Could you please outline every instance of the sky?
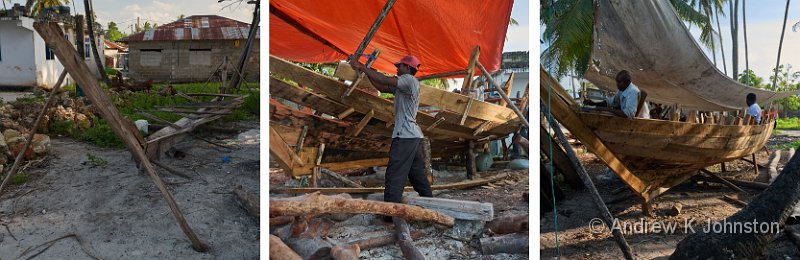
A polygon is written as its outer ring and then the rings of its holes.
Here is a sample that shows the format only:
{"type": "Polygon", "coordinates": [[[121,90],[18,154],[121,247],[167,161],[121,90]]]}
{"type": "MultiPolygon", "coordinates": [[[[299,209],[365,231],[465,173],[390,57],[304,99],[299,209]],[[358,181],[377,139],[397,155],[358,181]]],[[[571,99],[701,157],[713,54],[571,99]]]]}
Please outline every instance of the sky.
{"type": "Polygon", "coordinates": [[[529,45],[531,33],[530,34],[529,17],[529,1],[525,0],[516,0],[512,7],[511,17],[517,21],[520,25],[508,26],[507,36],[508,40],[504,44],[503,52],[518,51],[530,51],[530,47],[529,45]]]}
{"type": "MultiPolygon", "coordinates": [[[[187,16],[194,15],[203,15],[214,14],[229,18],[243,22],[248,23],[252,20],[253,5],[249,5],[244,3],[239,4],[237,0],[235,4],[230,5],[232,1],[228,1],[221,3],[217,3],[217,0],[203,0],[199,1],[185,0],[146,0],[142,1],[124,0],[92,0],[96,14],[98,23],[102,24],[105,30],[109,21],[117,23],[121,31],[129,33],[136,22],[136,18],[140,16],[140,23],[147,21],[161,25],[175,21],[179,15],[183,14],[187,16]]],[[[77,0],[72,1],[68,4],[73,14],[77,13],[81,14],[85,13],[84,1],[77,0]]],[[[24,5],[25,0],[12,0],[9,6],[18,3],[24,5]]]]}

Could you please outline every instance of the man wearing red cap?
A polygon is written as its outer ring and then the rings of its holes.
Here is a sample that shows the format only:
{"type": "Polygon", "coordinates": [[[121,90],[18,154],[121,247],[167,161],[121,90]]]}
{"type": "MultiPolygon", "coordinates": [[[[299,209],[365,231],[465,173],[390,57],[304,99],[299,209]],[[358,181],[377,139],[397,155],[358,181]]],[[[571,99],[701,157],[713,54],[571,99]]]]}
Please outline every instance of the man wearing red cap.
{"type": "Polygon", "coordinates": [[[394,65],[397,67],[397,76],[390,77],[366,67],[356,59],[351,59],[351,65],[355,70],[364,72],[371,82],[379,91],[394,94],[395,121],[392,136],[392,142],[389,154],[389,162],[386,170],[384,200],[388,202],[401,202],[403,192],[406,179],[409,179],[414,189],[422,197],[432,197],[431,187],[424,173],[424,167],[422,149],[423,134],[416,122],[416,116],[419,105],[420,82],[414,77],[421,63],[418,58],[409,55],[404,57],[394,65]]]}

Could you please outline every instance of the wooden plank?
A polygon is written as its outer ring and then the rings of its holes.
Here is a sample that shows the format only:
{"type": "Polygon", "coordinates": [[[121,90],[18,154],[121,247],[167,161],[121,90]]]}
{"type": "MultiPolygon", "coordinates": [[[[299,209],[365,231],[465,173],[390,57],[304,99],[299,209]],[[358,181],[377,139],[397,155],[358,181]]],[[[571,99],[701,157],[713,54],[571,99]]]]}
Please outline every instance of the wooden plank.
{"type": "MultiPolygon", "coordinates": [[[[462,111],[465,111],[466,104],[469,98],[467,95],[458,94],[445,90],[434,88],[420,83],[420,93],[419,98],[420,102],[420,106],[431,106],[438,107],[444,110],[458,113],[460,115],[462,111]]],[[[502,107],[491,103],[475,100],[470,111],[468,117],[473,118],[501,123],[512,121],[519,125],[519,121],[515,120],[517,116],[510,108],[502,107]]],[[[338,78],[347,79],[352,78],[355,73],[349,65],[345,66],[338,66],[342,68],[333,75],[338,78]]],[[[368,80],[360,83],[363,87],[372,87],[368,80]]]]}
{"type": "Polygon", "coordinates": [[[705,169],[701,169],[700,171],[716,179],[723,184],[733,189],[738,192],[743,192],[745,191],[732,183],[729,182],[725,179],[716,174],[705,169]]]}
{"type": "MultiPolygon", "coordinates": [[[[500,181],[509,178],[511,175],[507,172],[500,172],[502,173],[492,176],[473,180],[454,183],[437,185],[431,185],[432,190],[445,190],[450,189],[455,190],[475,187],[487,184],[488,183],[500,181]]],[[[286,191],[293,194],[304,193],[309,193],[319,191],[325,193],[380,193],[384,191],[384,187],[379,187],[375,188],[290,188],[286,191]]],[[[413,191],[413,187],[405,187],[403,191],[413,191]]]]}
{"type": "Polygon", "coordinates": [[[443,117],[438,117],[434,123],[428,126],[425,130],[427,131],[431,131],[435,128],[440,124],[445,121],[445,118],[443,117]]]}
{"type": "Polygon", "coordinates": [[[281,168],[285,170],[287,174],[292,174],[292,169],[299,166],[302,167],[304,164],[299,158],[292,150],[284,140],[282,136],[277,132],[275,128],[269,127],[270,135],[269,144],[270,142],[269,150],[270,154],[274,158],[270,158],[277,162],[281,168]]]}
{"type": "MultiPolygon", "coordinates": [[[[401,202],[405,204],[413,205],[428,209],[434,210],[457,219],[466,220],[489,221],[494,220],[494,211],[492,203],[485,203],[474,201],[460,200],[440,198],[413,196],[404,196],[401,202]]],[[[384,194],[380,193],[367,195],[368,200],[384,201],[384,194]]]]}
{"type": "MultiPolygon", "coordinates": [[[[556,95],[552,97],[550,105],[550,111],[555,118],[568,129],[577,138],[602,160],[611,169],[636,193],[646,201],[650,198],[645,195],[647,185],[629,170],[615,154],[610,151],[598,136],[593,133],[589,127],[582,122],[567,102],[563,99],[568,96],[557,81],[550,77],[544,69],[540,67],[540,98],[544,99],[548,97],[548,85],[556,95]]],[[[575,100],[570,100],[573,104],[575,100]]]]}
{"type": "Polygon", "coordinates": [[[203,252],[208,250],[208,246],[202,243],[195,233],[189,226],[171,194],[167,189],[165,184],[159,176],[140,145],[133,132],[138,130],[125,127],[125,120],[90,72],[83,58],[78,55],[71,43],[66,40],[59,25],[53,22],[35,22],[34,27],[39,34],[53,51],[61,63],[79,85],[103,118],[108,122],[115,134],[121,138],[138,163],[150,176],[161,193],[182,230],[191,242],[194,250],[203,252]]]}
{"type": "Polygon", "coordinates": [[[363,129],[372,118],[373,118],[374,114],[374,110],[370,110],[362,119],[356,126],[354,130],[351,135],[351,136],[355,137],[358,136],[363,129]]]}

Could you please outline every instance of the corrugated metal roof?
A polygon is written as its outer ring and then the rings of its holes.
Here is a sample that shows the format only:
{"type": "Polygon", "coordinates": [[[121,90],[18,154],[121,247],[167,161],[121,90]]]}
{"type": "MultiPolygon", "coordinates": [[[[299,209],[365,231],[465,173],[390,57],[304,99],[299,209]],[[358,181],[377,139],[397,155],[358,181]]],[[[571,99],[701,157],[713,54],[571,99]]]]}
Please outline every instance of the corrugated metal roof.
{"type": "Polygon", "coordinates": [[[105,49],[116,49],[122,51],[126,50],[128,48],[115,42],[107,41],[109,40],[104,40],[105,49]]]}
{"type": "MultiPolygon", "coordinates": [[[[195,40],[223,40],[244,39],[248,38],[249,24],[231,19],[215,15],[194,15],[174,22],[157,27],[154,29],[142,32],[125,37],[118,41],[122,42],[155,41],[195,40]]],[[[255,38],[260,38],[257,34],[255,38]]]]}

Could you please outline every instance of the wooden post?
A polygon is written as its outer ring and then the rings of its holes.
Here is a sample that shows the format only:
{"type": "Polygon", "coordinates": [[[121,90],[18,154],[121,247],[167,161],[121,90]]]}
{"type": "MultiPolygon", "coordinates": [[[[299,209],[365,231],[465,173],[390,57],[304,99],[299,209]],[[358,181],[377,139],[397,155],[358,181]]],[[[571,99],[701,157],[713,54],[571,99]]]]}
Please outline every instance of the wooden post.
{"type": "Polygon", "coordinates": [[[231,80],[229,85],[227,89],[231,89],[238,90],[240,82],[244,81],[244,77],[246,73],[249,58],[252,52],[252,48],[254,44],[255,39],[258,34],[258,30],[260,22],[260,1],[252,1],[256,3],[255,4],[252,21],[251,20],[250,28],[246,42],[238,61],[236,68],[237,72],[231,80]]]}
{"type": "Polygon", "coordinates": [[[374,110],[370,110],[362,119],[356,126],[351,135],[350,136],[354,137],[358,136],[363,129],[372,118],[373,118],[374,114],[374,110]]]}
{"type": "Polygon", "coordinates": [[[506,138],[502,138],[501,141],[502,146],[503,160],[509,160],[508,148],[506,140],[506,138]]]}
{"type": "Polygon", "coordinates": [[[393,6],[397,0],[388,0],[377,17],[365,36],[362,41],[357,48],[355,54],[356,60],[363,52],[382,23],[384,19],[393,6]]]}
{"type": "Polygon", "coordinates": [[[430,139],[426,137],[422,141],[423,156],[423,160],[425,167],[425,174],[429,183],[429,185],[433,185],[433,176],[431,160],[431,153],[430,151],[431,147],[431,143],[430,139]]]}
{"type": "MultiPolygon", "coordinates": [[[[509,104],[513,104],[512,102],[496,81],[492,77],[483,65],[479,62],[476,63],[478,67],[486,78],[497,88],[497,91],[505,101],[509,104]]],[[[525,127],[529,127],[528,121],[523,113],[515,106],[509,107],[515,112],[525,127]]]]}
{"type": "Polygon", "coordinates": [[[569,157],[579,174],[579,176],[590,193],[592,199],[598,208],[601,214],[601,216],[608,228],[612,230],[612,233],[617,243],[626,259],[631,260],[633,259],[633,254],[631,248],[627,243],[621,230],[613,228],[614,219],[602,199],[593,183],[591,178],[581,164],[572,148],[555,120],[550,119],[549,124],[554,131],[557,138],[565,149],[569,157]]]}
{"type": "Polygon", "coordinates": [[[756,175],[756,177],[759,173],[758,168],[758,164],[756,158],[757,160],[756,155],[756,153],[754,153],[753,152],[752,157],[754,168],[754,172],[756,175]]]}
{"type": "Polygon", "coordinates": [[[463,81],[461,91],[461,95],[469,96],[469,92],[473,79],[475,72],[475,66],[480,54],[480,46],[476,45],[473,49],[470,56],[467,66],[466,74],[463,81]]]}
{"type": "MultiPolygon", "coordinates": [[[[505,88],[504,90],[506,94],[510,93],[511,90],[513,85],[513,79],[515,75],[515,72],[512,72],[509,77],[507,81],[506,80],[505,88]]],[[[516,105],[513,103],[506,103],[506,99],[505,101],[504,99],[499,101],[499,105],[504,107],[509,104],[512,105],[516,105]]],[[[519,92],[517,92],[517,96],[519,97],[519,92]]]]}
{"type": "Polygon", "coordinates": [[[182,230],[191,242],[194,250],[203,252],[208,250],[208,246],[202,243],[189,226],[171,194],[167,189],[165,184],[157,173],[147,157],[136,136],[138,130],[127,127],[126,120],[115,107],[110,99],[92,76],[87,66],[83,61],[83,57],[79,57],[71,44],[67,42],[59,25],[53,22],[35,22],[34,27],[39,34],[52,49],[65,69],[82,88],[101,115],[109,124],[114,132],[121,138],[134,157],[137,162],[150,176],[161,193],[174,216],[178,222],[182,230]]]}
{"type": "Polygon", "coordinates": [[[475,154],[473,150],[474,148],[474,142],[473,140],[469,140],[468,142],[467,140],[466,153],[467,159],[466,166],[467,178],[471,180],[474,178],[474,175],[477,171],[475,154]]]}

